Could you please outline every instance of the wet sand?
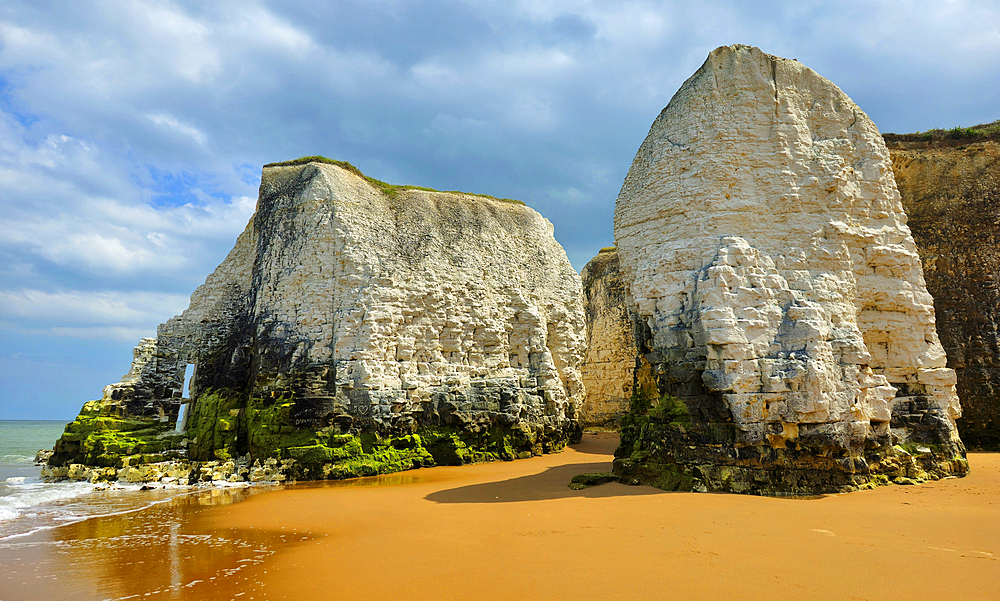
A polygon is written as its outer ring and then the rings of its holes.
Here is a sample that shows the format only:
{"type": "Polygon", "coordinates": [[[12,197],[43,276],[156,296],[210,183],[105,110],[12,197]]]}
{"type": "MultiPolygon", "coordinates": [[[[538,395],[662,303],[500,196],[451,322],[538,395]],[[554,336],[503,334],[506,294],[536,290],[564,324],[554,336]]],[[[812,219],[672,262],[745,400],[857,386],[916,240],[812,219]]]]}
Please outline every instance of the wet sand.
{"type": "MultiPolygon", "coordinates": [[[[100,560],[87,575],[78,574],[75,599],[139,597],[161,599],[603,599],[773,599],[1000,599],[1000,454],[970,454],[971,474],[966,478],[808,499],[769,498],[719,494],[669,493],[650,488],[608,484],[575,492],[565,486],[576,473],[607,471],[618,439],[612,435],[585,435],[583,443],[558,454],[521,461],[419,470],[377,479],[331,484],[301,484],[234,503],[192,511],[176,521],[175,535],[223,542],[174,553],[174,575],[165,579],[165,551],[145,547],[100,560]],[[119,566],[124,559],[149,561],[137,570],[119,566]]],[[[61,598],[55,589],[40,596],[5,596],[0,587],[0,600],[61,598]]]]}

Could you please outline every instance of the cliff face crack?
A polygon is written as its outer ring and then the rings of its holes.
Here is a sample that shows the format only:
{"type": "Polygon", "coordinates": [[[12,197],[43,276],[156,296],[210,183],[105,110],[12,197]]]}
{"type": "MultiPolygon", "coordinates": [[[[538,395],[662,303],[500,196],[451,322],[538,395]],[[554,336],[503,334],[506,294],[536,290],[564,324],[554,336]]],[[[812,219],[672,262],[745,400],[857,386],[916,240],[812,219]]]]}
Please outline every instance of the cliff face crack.
{"type": "Polygon", "coordinates": [[[775,114],[777,115],[778,107],[778,96],[779,94],[777,76],[777,58],[771,57],[769,61],[771,69],[771,79],[774,91],[775,110],[775,114]]]}

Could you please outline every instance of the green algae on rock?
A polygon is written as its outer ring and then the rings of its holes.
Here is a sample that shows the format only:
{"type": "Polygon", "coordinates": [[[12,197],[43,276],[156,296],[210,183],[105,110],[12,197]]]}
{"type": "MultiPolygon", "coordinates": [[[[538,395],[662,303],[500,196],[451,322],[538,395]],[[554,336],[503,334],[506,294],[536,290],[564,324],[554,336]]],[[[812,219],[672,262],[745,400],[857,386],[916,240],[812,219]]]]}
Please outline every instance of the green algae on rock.
{"type": "Polygon", "coordinates": [[[237,395],[213,392],[200,396],[196,407],[206,415],[193,413],[187,433],[190,438],[189,451],[192,460],[230,459],[237,456],[268,457],[287,461],[286,475],[296,479],[340,479],[378,475],[418,468],[516,459],[561,450],[568,440],[565,436],[548,437],[523,427],[466,428],[443,426],[424,426],[407,433],[343,432],[335,424],[296,425],[291,417],[295,404],[293,395],[264,401],[260,399],[241,400],[237,395]]]}
{"type": "Polygon", "coordinates": [[[862,449],[832,447],[826,438],[802,437],[788,430],[796,429],[795,424],[780,424],[781,432],[774,435],[767,444],[740,445],[741,433],[735,422],[694,420],[688,413],[684,402],[666,395],[660,401],[668,410],[634,408],[622,421],[621,444],[615,453],[614,474],[622,483],[651,485],[665,490],[710,491],[768,495],[808,495],[861,490],[888,483],[913,484],[964,473],[968,470],[965,455],[952,444],[910,442],[905,444],[881,446],[870,444],[862,449]]]}
{"type": "Polygon", "coordinates": [[[192,480],[220,474],[228,478],[249,479],[267,472],[303,479],[344,478],[436,465],[512,459],[558,450],[581,435],[576,411],[583,392],[579,371],[584,341],[579,277],[554,239],[551,224],[526,205],[486,197],[405,187],[386,188],[345,163],[311,157],[264,168],[257,211],[227,258],[193,294],[190,307],[136,347],[132,368],[120,382],[106,387],[102,399],[88,403],[60,441],[50,463],[52,477],[67,476],[70,464],[123,470],[161,460],[190,463],[192,480]],[[183,394],[188,371],[190,395],[183,394]]]}
{"type": "Polygon", "coordinates": [[[125,417],[112,406],[102,405],[100,401],[92,401],[85,404],[77,419],[66,426],[65,432],[57,442],[48,463],[56,465],[74,463],[96,466],[120,468],[124,465],[176,459],[184,456],[183,441],[184,436],[174,431],[173,423],[125,417]]]}

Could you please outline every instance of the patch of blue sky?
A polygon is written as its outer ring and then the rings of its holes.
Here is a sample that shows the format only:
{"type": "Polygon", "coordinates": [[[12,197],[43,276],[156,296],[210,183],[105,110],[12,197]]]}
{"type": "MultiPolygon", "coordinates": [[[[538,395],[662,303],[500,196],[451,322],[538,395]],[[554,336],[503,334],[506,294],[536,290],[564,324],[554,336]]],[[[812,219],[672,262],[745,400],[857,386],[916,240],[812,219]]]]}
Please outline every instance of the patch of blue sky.
{"type": "Polygon", "coordinates": [[[234,171],[238,178],[245,184],[249,186],[257,186],[260,184],[261,172],[261,166],[248,163],[242,163],[234,165],[234,171]]]}
{"type": "Polygon", "coordinates": [[[212,201],[227,202],[232,196],[232,192],[223,189],[211,175],[189,170],[174,171],[164,169],[151,164],[142,165],[143,181],[136,182],[148,188],[150,195],[150,205],[155,208],[177,207],[186,205],[203,206],[212,201]]]}
{"type": "Polygon", "coordinates": [[[0,419],[72,419],[84,402],[101,397],[103,386],[119,380],[130,364],[132,347],[138,340],[131,342],[87,339],[55,334],[22,333],[4,328],[0,326],[0,419]]]}
{"type": "MultiPolygon", "coordinates": [[[[0,320],[0,356],[3,359],[21,358],[40,361],[49,358],[57,358],[62,359],[85,356],[94,352],[95,340],[81,337],[61,337],[58,345],[53,346],[50,336],[58,335],[42,330],[33,330],[30,335],[21,331],[29,328],[8,321],[0,320]]],[[[131,357],[131,350],[139,340],[129,341],[122,341],[102,339],[97,343],[107,346],[109,353],[116,355],[124,355],[129,358],[113,366],[115,371],[122,371],[123,366],[127,370],[131,357]]]]}
{"type": "Polygon", "coordinates": [[[21,125],[26,128],[30,128],[40,121],[40,117],[28,111],[24,110],[16,100],[15,97],[16,85],[12,82],[13,74],[8,71],[0,72],[0,112],[8,115],[12,117],[21,125]]]}

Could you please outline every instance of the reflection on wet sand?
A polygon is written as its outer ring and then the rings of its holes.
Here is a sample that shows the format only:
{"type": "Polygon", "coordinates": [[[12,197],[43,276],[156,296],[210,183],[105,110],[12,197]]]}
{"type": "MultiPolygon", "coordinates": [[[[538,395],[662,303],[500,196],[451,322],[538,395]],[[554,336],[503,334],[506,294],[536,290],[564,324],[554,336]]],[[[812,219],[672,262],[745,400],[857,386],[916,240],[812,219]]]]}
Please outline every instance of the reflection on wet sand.
{"type": "Polygon", "coordinates": [[[311,534],[301,529],[220,528],[218,519],[209,521],[200,514],[211,507],[219,510],[265,492],[285,489],[349,488],[414,484],[427,479],[426,471],[401,473],[339,481],[309,482],[280,486],[219,488],[194,491],[169,498],[167,491],[136,492],[131,506],[119,496],[112,500],[102,499],[98,490],[89,501],[93,503],[116,502],[114,515],[106,515],[0,542],[0,601],[63,599],[85,600],[125,599],[152,596],[157,599],[234,598],[253,599],[257,584],[245,574],[281,548],[311,540],[311,534]]]}
{"type": "Polygon", "coordinates": [[[286,486],[286,488],[339,488],[385,486],[412,484],[427,481],[429,470],[417,470],[413,471],[388,474],[369,477],[340,480],[301,482],[286,486]]]}
{"type": "Polygon", "coordinates": [[[272,532],[249,529],[207,527],[198,516],[204,509],[221,507],[245,500],[270,488],[247,487],[204,490],[184,495],[145,510],[95,518],[0,543],[0,599],[7,601],[51,599],[122,599],[155,595],[156,599],[188,599],[200,589],[211,588],[220,580],[249,593],[253,583],[244,582],[240,575],[249,567],[261,563],[281,546],[310,539],[308,534],[296,532],[272,532]]]}

